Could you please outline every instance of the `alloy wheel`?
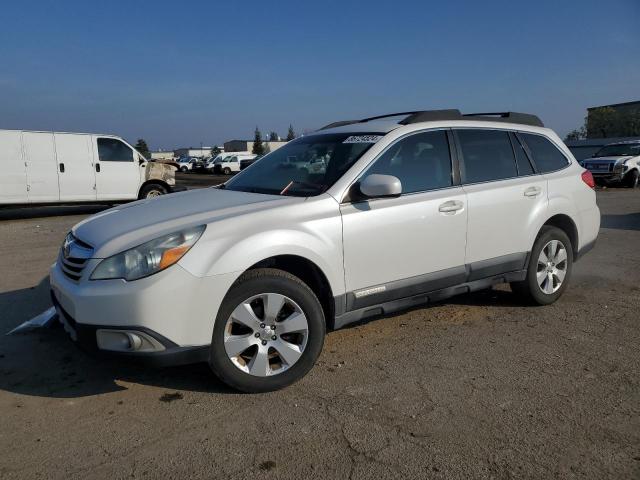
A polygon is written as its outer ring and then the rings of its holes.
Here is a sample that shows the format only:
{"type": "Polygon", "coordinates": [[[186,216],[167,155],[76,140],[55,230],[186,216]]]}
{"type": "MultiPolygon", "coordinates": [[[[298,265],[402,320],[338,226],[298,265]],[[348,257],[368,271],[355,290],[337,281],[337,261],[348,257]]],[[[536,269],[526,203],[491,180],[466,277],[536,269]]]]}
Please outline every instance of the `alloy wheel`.
{"type": "Polygon", "coordinates": [[[553,294],[561,287],[567,272],[567,252],[563,243],[558,240],[550,240],[542,249],[538,259],[536,276],[538,285],[542,292],[546,294],[553,294]]]}
{"type": "Polygon", "coordinates": [[[293,366],[301,357],[307,344],[309,327],[306,315],[295,301],[284,295],[273,293],[266,293],[253,296],[243,301],[235,308],[226,322],[224,334],[224,348],[229,359],[240,370],[253,376],[264,377],[280,374],[293,366]]]}

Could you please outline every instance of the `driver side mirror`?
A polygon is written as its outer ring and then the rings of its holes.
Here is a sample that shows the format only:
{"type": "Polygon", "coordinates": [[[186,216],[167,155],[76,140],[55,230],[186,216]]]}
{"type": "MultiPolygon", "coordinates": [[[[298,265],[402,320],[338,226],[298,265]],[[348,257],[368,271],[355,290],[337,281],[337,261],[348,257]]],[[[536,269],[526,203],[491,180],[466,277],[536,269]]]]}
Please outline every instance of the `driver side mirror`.
{"type": "Polygon", "coordinates": [[[392,175],[372,174],[367,176],[361,181],[359,183],[359,192],[366,198],[378,198],[397,197],[402,194],[402,185],[400,179],[392,175]]]}

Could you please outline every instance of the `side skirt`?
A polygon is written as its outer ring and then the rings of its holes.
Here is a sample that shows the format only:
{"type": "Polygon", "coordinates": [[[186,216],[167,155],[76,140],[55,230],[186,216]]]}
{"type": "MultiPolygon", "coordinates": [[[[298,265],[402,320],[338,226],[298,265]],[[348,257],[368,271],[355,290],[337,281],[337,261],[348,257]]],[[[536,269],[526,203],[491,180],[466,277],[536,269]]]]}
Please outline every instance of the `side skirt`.
{"type": "Polygon", "coordinates": [[[344,313],[335,317],[334,322],[334,329],[338,329],[350,324],[355,323],[366,318],[387,315],[391,313],[412,308],[418,306],[437,302],[458,295],[472,292],[487,289],[497,284],[510,282],[521,281],[526,278],[527,270],[523,269],[466,282],[461,284],[382,303],[361,308],[344,313]]]}

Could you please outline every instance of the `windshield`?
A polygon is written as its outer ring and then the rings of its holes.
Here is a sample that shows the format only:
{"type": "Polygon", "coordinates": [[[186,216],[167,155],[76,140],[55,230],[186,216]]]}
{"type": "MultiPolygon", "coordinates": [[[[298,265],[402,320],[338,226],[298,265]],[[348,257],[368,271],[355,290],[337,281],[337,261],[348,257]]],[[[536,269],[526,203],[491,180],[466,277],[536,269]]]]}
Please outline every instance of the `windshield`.
{"type": "Polygon", "coordinates": [[[244,170],[225,185],[226,189],[237,191],[298,196],[313,196],[324,192],[332,185],[384,134],[374,134],[326,134],[306,136],[292,141],[254,162],[250,168],[244,170]]]}
{"type": "Polygon", "coordinates": [[[630,144],[616,144],[608,145],[600,149],[594,156],[600,157],[611,156],[636,156],[640,155],[640,144],[628,143],[630,144]]]}

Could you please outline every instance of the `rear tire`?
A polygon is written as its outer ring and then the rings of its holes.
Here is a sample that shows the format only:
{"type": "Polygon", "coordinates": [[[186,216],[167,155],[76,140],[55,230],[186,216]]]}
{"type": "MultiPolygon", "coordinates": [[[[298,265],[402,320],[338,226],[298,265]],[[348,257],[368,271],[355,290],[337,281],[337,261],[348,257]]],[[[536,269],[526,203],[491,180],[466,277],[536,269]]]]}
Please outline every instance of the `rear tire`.
{"type": "Polygon", "coordinates": [[[556,227],[548,226],[543,226],[533,246],[530,257],[525,280],[517,282],[511,282],[511,289],[527,303],[537,305],[547,305],[555,302],[563,293],[567,286],[571,276],[573,261],[573,252],[571,242],[565,232],[556,227]]]}
{"type": "Polygon", "coordinates": [[[320,302],[312,290],[298,278],[281,270],[264,268],[246,271],[235,283],[225,297],[216,317],[212,339],[209,364],[212,370],[221,381],[235,389],[250,393],[266,392],[281,389],[297,381],[311,370],[322,350],[325,333],[325,318],[320,302]]]}
{"type": "Polygon", "coordinates": [[[640,180],[640,175],[638,171],[639,170],[633,170],[627,174],[624,180],[625,180],[625,185],[630,188],[637,188],[639,184],[640,180]]]}
{"type": "Polygon", "coordinates": [[[140,192],[140,199],[154,198],[168,193],[167,188],[162,185],[158,184],[150,184],[143,187],[140,192]]]}

